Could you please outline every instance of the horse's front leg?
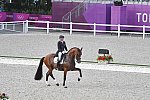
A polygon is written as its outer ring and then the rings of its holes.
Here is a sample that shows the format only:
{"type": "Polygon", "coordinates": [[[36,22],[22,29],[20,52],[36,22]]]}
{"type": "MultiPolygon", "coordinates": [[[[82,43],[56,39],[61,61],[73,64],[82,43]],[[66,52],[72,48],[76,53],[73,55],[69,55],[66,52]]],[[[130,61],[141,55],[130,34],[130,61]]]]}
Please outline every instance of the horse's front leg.
{"type": "Polygon", "coordinates": [[[64,77],[63,84],[64,88],[67,88],[65,81],[66,83],[66,79],[67,71],[68,71],[67,68],[64,68],[64,77]]]}
{"type": "Polygon", "coordinates": [[[78,81],[80,81],[82,77],[82,73],[80,68],[75,68],[74,71],[79,71],[79,75],[81,76],[78,77],[78,81]]]}

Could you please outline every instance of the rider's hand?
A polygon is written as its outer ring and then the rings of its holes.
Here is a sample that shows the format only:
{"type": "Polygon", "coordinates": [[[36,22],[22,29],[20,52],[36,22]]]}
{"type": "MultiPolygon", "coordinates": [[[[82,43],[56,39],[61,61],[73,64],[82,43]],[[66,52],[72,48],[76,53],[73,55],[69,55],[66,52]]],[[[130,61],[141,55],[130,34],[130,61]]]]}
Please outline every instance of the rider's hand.
{"type": "Polygon", "coordinates": [[[64,54],[65,54],[65,51],[61,52],[64,54]]]}
{"type": "Polygon", "coordinates": [[[68,52],[66,51],[61,52],[64,54],[68,52]]]}

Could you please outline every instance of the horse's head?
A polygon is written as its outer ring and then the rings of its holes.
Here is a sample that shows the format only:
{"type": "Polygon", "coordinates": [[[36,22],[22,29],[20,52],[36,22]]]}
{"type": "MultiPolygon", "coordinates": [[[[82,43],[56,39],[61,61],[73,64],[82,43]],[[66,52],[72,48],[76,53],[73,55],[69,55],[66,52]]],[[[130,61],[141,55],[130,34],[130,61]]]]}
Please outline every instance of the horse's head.
{"type": "Polygon", "coordinates": [[[77,63],[81,63],[82,50],[82,47],[81,49],[77,48],[77,50],[75,54],[76,54],[76,57],[77,63]]]}
{"type": "Polygon", "coordinates": [[[80,49],[75,47],[71,49],[70,49],[68,53],[70,55],[75,59],[76,59],[77,63],[81,63],[82,50],[82,48],[80,49]]]}

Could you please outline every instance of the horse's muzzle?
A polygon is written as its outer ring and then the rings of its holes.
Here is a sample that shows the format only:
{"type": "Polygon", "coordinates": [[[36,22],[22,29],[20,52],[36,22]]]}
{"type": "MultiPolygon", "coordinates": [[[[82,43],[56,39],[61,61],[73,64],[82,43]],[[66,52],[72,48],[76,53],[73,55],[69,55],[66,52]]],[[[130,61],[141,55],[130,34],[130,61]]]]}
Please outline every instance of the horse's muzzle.
{"type": "Polygon", "coordinates": [[[81,63],[81,60],[78,60],[77,63],[81,63]]]}

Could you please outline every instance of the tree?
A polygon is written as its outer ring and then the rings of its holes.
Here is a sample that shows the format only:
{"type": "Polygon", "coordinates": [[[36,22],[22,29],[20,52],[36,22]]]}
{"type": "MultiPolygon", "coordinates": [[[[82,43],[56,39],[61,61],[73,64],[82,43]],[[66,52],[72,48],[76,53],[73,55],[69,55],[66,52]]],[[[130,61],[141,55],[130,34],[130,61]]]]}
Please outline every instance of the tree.
{"type": "Polygon", "coordinates": [[[5,11],[15,12],[24,13],[31,13],[46,14],[50,14],[51,8],[52,5],[51,0],[12,0],[12,3],[11,4],[9,3],[5,5],[6,7],[5,6],[5,11]]]}

